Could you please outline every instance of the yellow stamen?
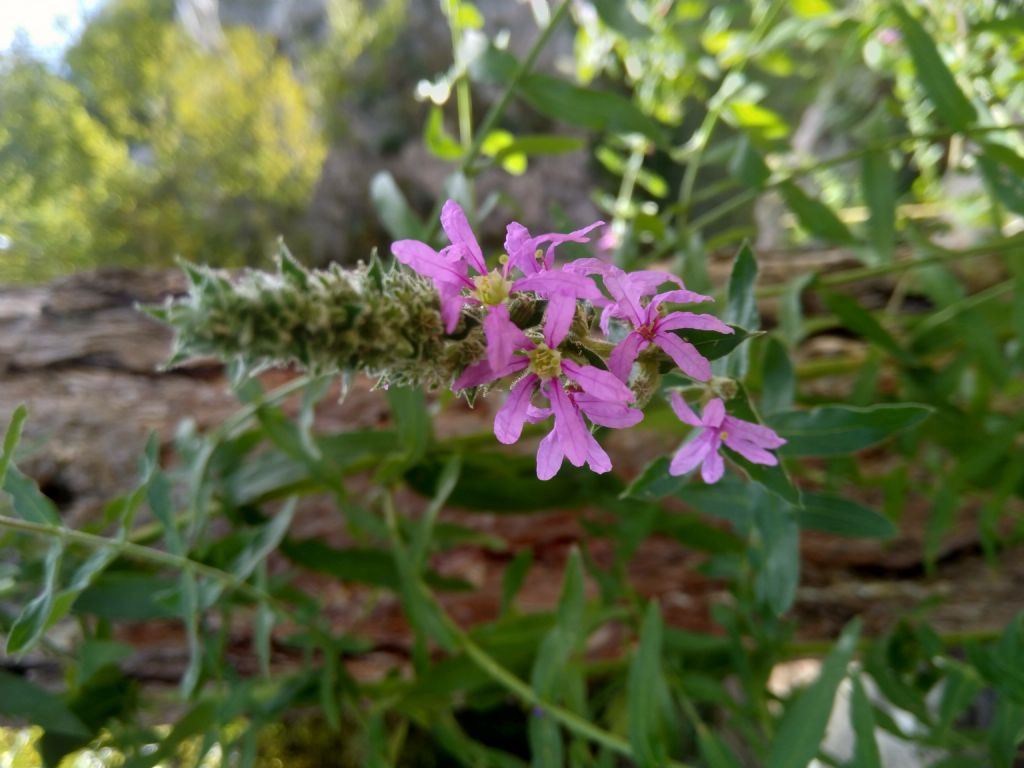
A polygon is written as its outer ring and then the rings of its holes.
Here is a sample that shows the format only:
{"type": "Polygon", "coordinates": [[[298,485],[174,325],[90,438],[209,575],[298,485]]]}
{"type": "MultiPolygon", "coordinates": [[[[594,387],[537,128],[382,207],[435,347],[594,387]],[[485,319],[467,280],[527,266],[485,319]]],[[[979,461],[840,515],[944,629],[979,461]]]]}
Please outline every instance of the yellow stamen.
{"type": "Polygon", "coordinates": [[[543,380],[553,379],[561,375],[561,355],[557,349],[552,349],[543,343],[539,343],[536,348],[527,353],[529,360],[529,371],[537,375],[543,380]]]}
{"type": "Polygon", "coordinates": [[[500,270],[496,269],[485,275],[479,275],[472,278],[475,286],[474,294],[484,305],[495,306],[503,303],[507,300],[511,290],[512,283],[503,276],[500,270]]]}
{"type": "Polygon", "coordinates": [[[728,436],[728,432],[727,432],[723,430],[723,431],[720,432],[720,438],[723,442],[727,440],[728,436]]]}

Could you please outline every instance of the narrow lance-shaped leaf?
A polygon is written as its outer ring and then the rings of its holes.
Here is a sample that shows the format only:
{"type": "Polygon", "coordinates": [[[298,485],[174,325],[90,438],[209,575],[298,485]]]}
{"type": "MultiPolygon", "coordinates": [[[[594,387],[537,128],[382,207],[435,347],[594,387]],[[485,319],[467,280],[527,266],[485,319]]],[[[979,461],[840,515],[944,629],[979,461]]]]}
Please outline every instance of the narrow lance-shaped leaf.
{"type": "Polygon", "coordinates": [[[857,241],[850,231],[830,207],[823,202],[811,197],[793,181],[786,181],[778,187],[787,205],[794,215],[802,228],[812,235],[828,243],[839,244],[851,244],[857,241]]]}
{"type": "Polygon", "coordinates": [[[627,684],[628,736],[638,766],[645,768],[656,768],[665,764],[667,753],[661,734],[660,710],[663,698],[662,691],[664,685],[661,660],[663,627],[660,612],[657,603],[653,601],[648,605],[640,631],[639,643],[630,665],[627,684]]]}
{"type": "Polygon", "coordinates": [[[59,539],[52,541],[46,556],[43,585],[41,593],[28,604],[14,622],[8,634],[6,648],[7,654],[14,654],[27,650],[39,640],[46,628],[54,605],[63,553],[63,542],[59,539]]]}
{"type": "Polygon", "coordinates": [[[850,710],[852,727],[854,734],[854,753],[850,768],[883,768],[876,736],[876,726],[872,705],[864,688],[860,675],[855,675],[852,679],[852,688],[850,710]]]}
{"type": "Polygon", "coordinates": [[[845,627],[839,639],[823,663],[817,679],[797,696],[787,707],[771,744],[765,764],[766,768],[805,768],[815,757],[822,742],[831,712],[836,692],[846,673],[847,668],[854,655],[861,625],[859,619],[855,619],[845,627]]]}
{"type": "Polygon", "coordinates": [[[886,263],[892,260],[895,242],[896,182],[896,176],[887,151],[879,149],[867,152],[863,157],[861,171],[861,181],[862,191],[869,214],[868,238],[879,260],[886,263]]]}
{"type": "Polygon", "coordinates": [[[19,442],[24,423],[27,418],[28,412],[24,405],[19,405],[12,415],[6,431],[2,446],[3,453],[0,457],[0,487],[4,487],[6,475],[8,468],[13,462],[13,456],[19,442]]]}
{"type": "MultiPolygon", "coordinates": [[[[754,290],[758,271],[757,262],[749,244],[743,243],[735,258],[728,286],[727,304],[724,315],[725,323],[742,327],[749,331],[757,330],[760,326],[760,317],[758,312],[754,290]]],[[[741,380],[746,375],[749,359],[749,346],[744,345],[731,352],[724,362],[716,362],[714,366],[716,373],[741,380]]]]}
{"type": "Polygon", "coordinates": [[[751,553],[755,563],[755,594],[759,603],[766,607],[776,616],[780,616],[790,609],[795,599],[800,573],[799,528],[793,508],[776,496],[757,486],[751,487],[754,528],[758,531],[759,548],[751,553]]]}
{"type": "Polygon", "coordinates": [[[935,42],[924,28],[901,3],[893,3],[892,7],[902,30],[905,43],[910,52],[918,79],[935,109],[940,120],[954,130],[961,131],[967,128],[977,120],[977,113],[973,105],[960,88],[937,48],[935,42]]]}
{"type": "Polygon", "coordinates": [[[913,357],[904,350],[891,334],[852,296],[832,291],[819,292],[827,307],[839,317],[844,326],[893,355],[896,359],[908,364],[913,364],[913,357]]]}
{"type": "Polygon", "coordinates": [[[780,454],[795,456],[832,456],[849,454],[877,444],[904,430],[920,424],[931,414],[932,409],[922,404],[886,404],[863,408],[835,405],[823,406],[805,411],[792,411],[773,415],[767,422],[787,443],[779,449],[780,454]]]}

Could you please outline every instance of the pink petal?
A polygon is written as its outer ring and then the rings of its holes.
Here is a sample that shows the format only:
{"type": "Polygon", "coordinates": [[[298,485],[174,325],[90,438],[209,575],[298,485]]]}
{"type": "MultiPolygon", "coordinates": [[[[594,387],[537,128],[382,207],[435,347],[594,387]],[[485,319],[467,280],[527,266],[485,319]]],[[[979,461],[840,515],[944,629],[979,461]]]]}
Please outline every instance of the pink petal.
{"type": "Polygon", "coordinates": [[[645,314],[640,301],[641,297],[640,293],[630,280],[625,272],[617,268],[613,268],[603,276],[605,286],[618,304],[620,311],[633,323],[634,327],[643,325],[645,314]]]}
{"type": "Polygon", "coordinates": [[[576,299],[567,294],[554,294],[548,301],[546,311],[543,331],[545,340],[548,346],[553,348],[558,346],[568,334],[576,311],[576,299]]]}
{"type": "Polygon", "coordinates": [[[549,408],[540,408],[531,404],[527,410],[527,421],[533,424],[540,423],[546,420],[552,416],[552,410],[549,408]]]}
{"type": "Polygon", "coordinates": [[[460,264],[454,264],[446,258],[426,244],[416,240],[401,240],[393,243],[391,249],[393,254],[399,262],[405,264],[418,273],[441,283],[449,283],[462,287],[472,287],[472,282],[465,276],[465,267],[460,264]]]}
{"type": "Polygon", "coordinates": [[[778,436],[776,432],[768,427],[736,418],[731,416],[726,416],[721,427],[730,435],[734,435],[739,439],[766,449],[772,449],[777,448],[785,444],[786,440],[778,436]]]}
{"type": "Polygon", "coordinates": [[[684,304],[710,302],[714,301],[713,297],[687,290],[673,290],[656,295],[652,300],[652,304],[658,306],[664,302],[684,304]]]}
{"type": "Polygon", "coordinates": [[[530,361],[525,357],[513,357],[512,361],[506,366],[496,372],[492,369],[488,361],[484,360],[467,367],[453,384],[451,389],[455,391],[480,386],[520,371],[527,367],[530,361]]]}
{"type": "Polygon", "coordinates": [[[724,461],[719,452],[721,442],[717,434],[714,434],[713,440],[710,451],[704,460],[702,468],[701,475],[705,483],[713,484],[720,480],[724,472],[724,461]]]}
{"type": "Polygon", "coordinates": [[[445,202],[440,215],[442,227],[453,245],[462,246],[472,266],[481,274],[485,274],[487,270],[481,249],[462,208],[456,201],[450,199],[445,202]]]}
{"type": "Polygon", "coordinates": [[[562,360],[562,369],[566,376],[576,383],[583,391],[600,399],[619,402],[631,402],[635,400],[635,395],[623,382],[612,373],[589,365],[583,366],[571,360],[562,360]]]}
{"type": "Polygon", "coordinates": [[[649,342],[634,331],[628,334],[612,351],[608,360],[609,370],[622,381],[628,380],[633,364],[641,351],[649,346],[649,342]]]}
{"type": "Polygon", "coordinates": [[[514,267],[519,268],[523,273],[528,275],[537,273],[540,269],[535,256],[536,245],[533,243],[527,228],[517,222],[512,222],[507,225],[504,248],[509,260],[506,270],[506,275],[514,267]]]}
{"type": "Polygon", "coordinates": [[[512,291],[531,291],[541,296],[550,296],[560,292],[577,298],[592,299],[601,299],[601,294],[591,278],[559,269],[549,269],[520,279],[514,282],[512,291]]]}
{"type": "Polygon", "coordinates": [[[684,286],[683,281],[678,277],[668,272],[649,270],[637,270],[629,273],[629,277],[631,281],[644,296],[655,294],[658,287],[667,282],[671,282],[676,284],[683,288],[684,286]]]}
{"type": "Polygon", "coordinates": [[[643,412],[620,402],[612,402],[583,393],[578,393],[572,396],[580,410],[595,424],[611,428],[625,428],[633,426],[643,420],[643,412]]]}
{"type": "Polygon", "coordinates": [[[599,322],[599,326],[601,330],[606,336],[609,335],[609,330],[610,320],[617,315],[617,304],[611,303],[604,307],[601,314],[599,322]]]}
{"type": "Polygon", "coordinates": [[[593,435],[588,432],[587,457],[586,461],[591,471],[597,474],[603,474],[609,472],[612,467],[611,461],[608,455],[596,440],[593,435]]]}
{"type": "Polygon", "coordinates": [[[585,275],[594,274],[599,274],[604,275],[618,268],[599,258],[586,257],[573,260],[563,266],[563,270],[585,275]]]}
{"type": "Polygon", "coordinates": [[[597,227],[603,226],[605,222],[601,221],[597,221],[581,229],[565,234],[560,234],[552,233],[539,236],[534,240],[539,244],[545,242],[550,243],[544,257],[544,265],[547,269],[551,269],[554,263],[555,248],[559,245],[568,242],[589,242],[589,238],[585,236],[597,227]]]}
{"type": "Polygon", "coordinates": [[[554,429],[538,444],[536,469],[538,480],[548,480],[555,476],[559,470],[563,461],[564,454],[554,429]]]}
{"type": "Polygon", "coordinates": [[[711,314],[698,314],[687,312],[672,312],[657,321],[658,330],[670,331],[680,329],[694,329],[715,331],[724,334],[734,334],[733,329],[711,314]]]}
{"type": "Polygon", "coordinates": [[[483,325],[487,344],[487,351],[488,361],[493,370],[500,370],[512,361],[514,349],[529,348],[531,344],[523,332],[510,320],[507,304],[501,304],[490,307],[484,319],[483,325]]]}
{"type": "Polygon", "coordinates": [[[693,345],[672,333],[659,330],[655,335],[655,343],[670,356],[684,374],[698,381],[708,381],[711,377],[711,366],[707,359],[702,356],[693,345]]]}
{"type": "Polygon", "coordinates": [[[535,375],[531,374],[518,381],[511,389],[503,405],[496,415],[494,423],[494,432],[499,442],[506,444],[515,443],[519,438],[526,420],[531,398],[537,386],[538,379],[535,375]]]}
{"type": "Polygon", "coordinates": [[[439,296],[440,310],[446,333],[450,334],[454,332],[458,324],[465,301],[462,295],[460,286],[444,283],[435,283],[439,296]]]}
{"type": "Polygon", "coordinates": [[[708,402],[703,411],[703,424],[708,427],[717,429],[722,426],[725,415],[725,409],[723,401],[719,398],[715,398],[708,402]]]}
{"type": "Polygon", "coordinates": [[[754,463],[764,465],[773,466],[778,464],[778,460],[773,454],[762,448],[744,440],[727,431],[724,442],[727,447],[754,463]]]}
{"type": "Polygon", "coordinates": [[[585,463],[587,456],[587,438],[589,434],[582,417],[565,392],[561,384],[553,380],[548,380],[544,385],[551,404],[555,419],[554,428],[563,451],[571,463],[576,466],[581,466],[585,463]]]}
{"type": "Polygon", "coordinates": [[[679,392],[673,391],[670,396],[670,403],[673,410],[679,419],[686,424],[697,427],[702,427],[703,423],[685,401],[679,392]]]}
{"type": "Polygon", "coordinates": [[[679,476],[690,472],[703,461],[710,451],[715,437],[711,431],[702,431],[678,449],[671,460],[668,473],[673,476],[679,476]]]}

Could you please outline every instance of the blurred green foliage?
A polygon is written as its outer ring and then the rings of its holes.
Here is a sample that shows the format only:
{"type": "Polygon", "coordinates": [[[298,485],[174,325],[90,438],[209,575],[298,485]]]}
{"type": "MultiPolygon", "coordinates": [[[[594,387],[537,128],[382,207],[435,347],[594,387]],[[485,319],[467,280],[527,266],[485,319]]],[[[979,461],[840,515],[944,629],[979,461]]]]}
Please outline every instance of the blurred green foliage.
{"type": "Polygon", "coordinates": [[[0,265],[0,280],[42,280],[70,270],[105,264],[147,266],[168,264],[176,255],[202,252],[219,265],[249,263],[262,259],[281,233],[297,244],[304,243],[304,213],[325,152],[310,90],[300,82],[290,62],[275,51],[274,41],[247,29],[227,29],[221,50],[205,51],[172,20],[172,3],[166,0],[112,0],[89,22],[80,39],[66,54],[67,75],[57,74],[25,53],[7,53],[0,63],[0,231],[11,240],[0,265]]]}

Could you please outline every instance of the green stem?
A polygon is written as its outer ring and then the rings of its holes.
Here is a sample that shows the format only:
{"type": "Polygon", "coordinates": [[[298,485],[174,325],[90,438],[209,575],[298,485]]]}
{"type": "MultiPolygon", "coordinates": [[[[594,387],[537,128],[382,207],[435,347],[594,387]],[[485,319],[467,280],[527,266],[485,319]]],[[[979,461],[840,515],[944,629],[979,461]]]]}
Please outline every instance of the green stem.
{"type": "Polygon", "coordinates": [[[189,572],[211,579],[236,592],[256,601],[264,602],[288,614],[288,609],[268,593],[229,573],[188,558],[121,539],[113,539],[61,526],[56,526],[0,515],[0,528],[49,537],[91,549],[112,549],[120,556],[137,561],[189,572]]]}
{"type": "MultiPolygon", "coordinates": [[[[568,12],[571,0],[564,0],[552,15],[548,24],[543,30],[525,57],[519,64],[499,98],[488,111],[478,127],[475,136],[460,161],[459,172],[466,174],[480,156],[484,141],[504,114],[519,83],[532,69],[541,52],[550,39],[555,29],[568,12]]],[[[439,200],[431,216],[424,239],[430,241],[437,233],[439,215],[443,201],[439,200]]]]}
{"type": "MultiPolygon", "coordinates": [[[[816,281],[815,285],[830,287],[838,286],[936,264],[947,263],[978,256],[991,255],[1024,247],[1024,232],[994,243],[983,244],[960,250],[948,250],[932,244],[928,246],[939,252],[934,255],[918,259],[906,259],[876,266],[850,269],[824,276],[816,281]]],[[[786,290],[788,283],[778,283],[757,288],[756,295],[760,298],[764,298],[782,295],[786,290]]]]}
{"type": "MultiPolygon", "coordinates": [[[[619,244],[625,232],[625,220],[640,171],[643,165],[643,160],[647,149],[646,142],[636,141],[625,166],[621,182],[613,208],[612,232],[616,235],[619,244]]],[[[618,266],[623,266],[620,262],[618,266]]]]}

